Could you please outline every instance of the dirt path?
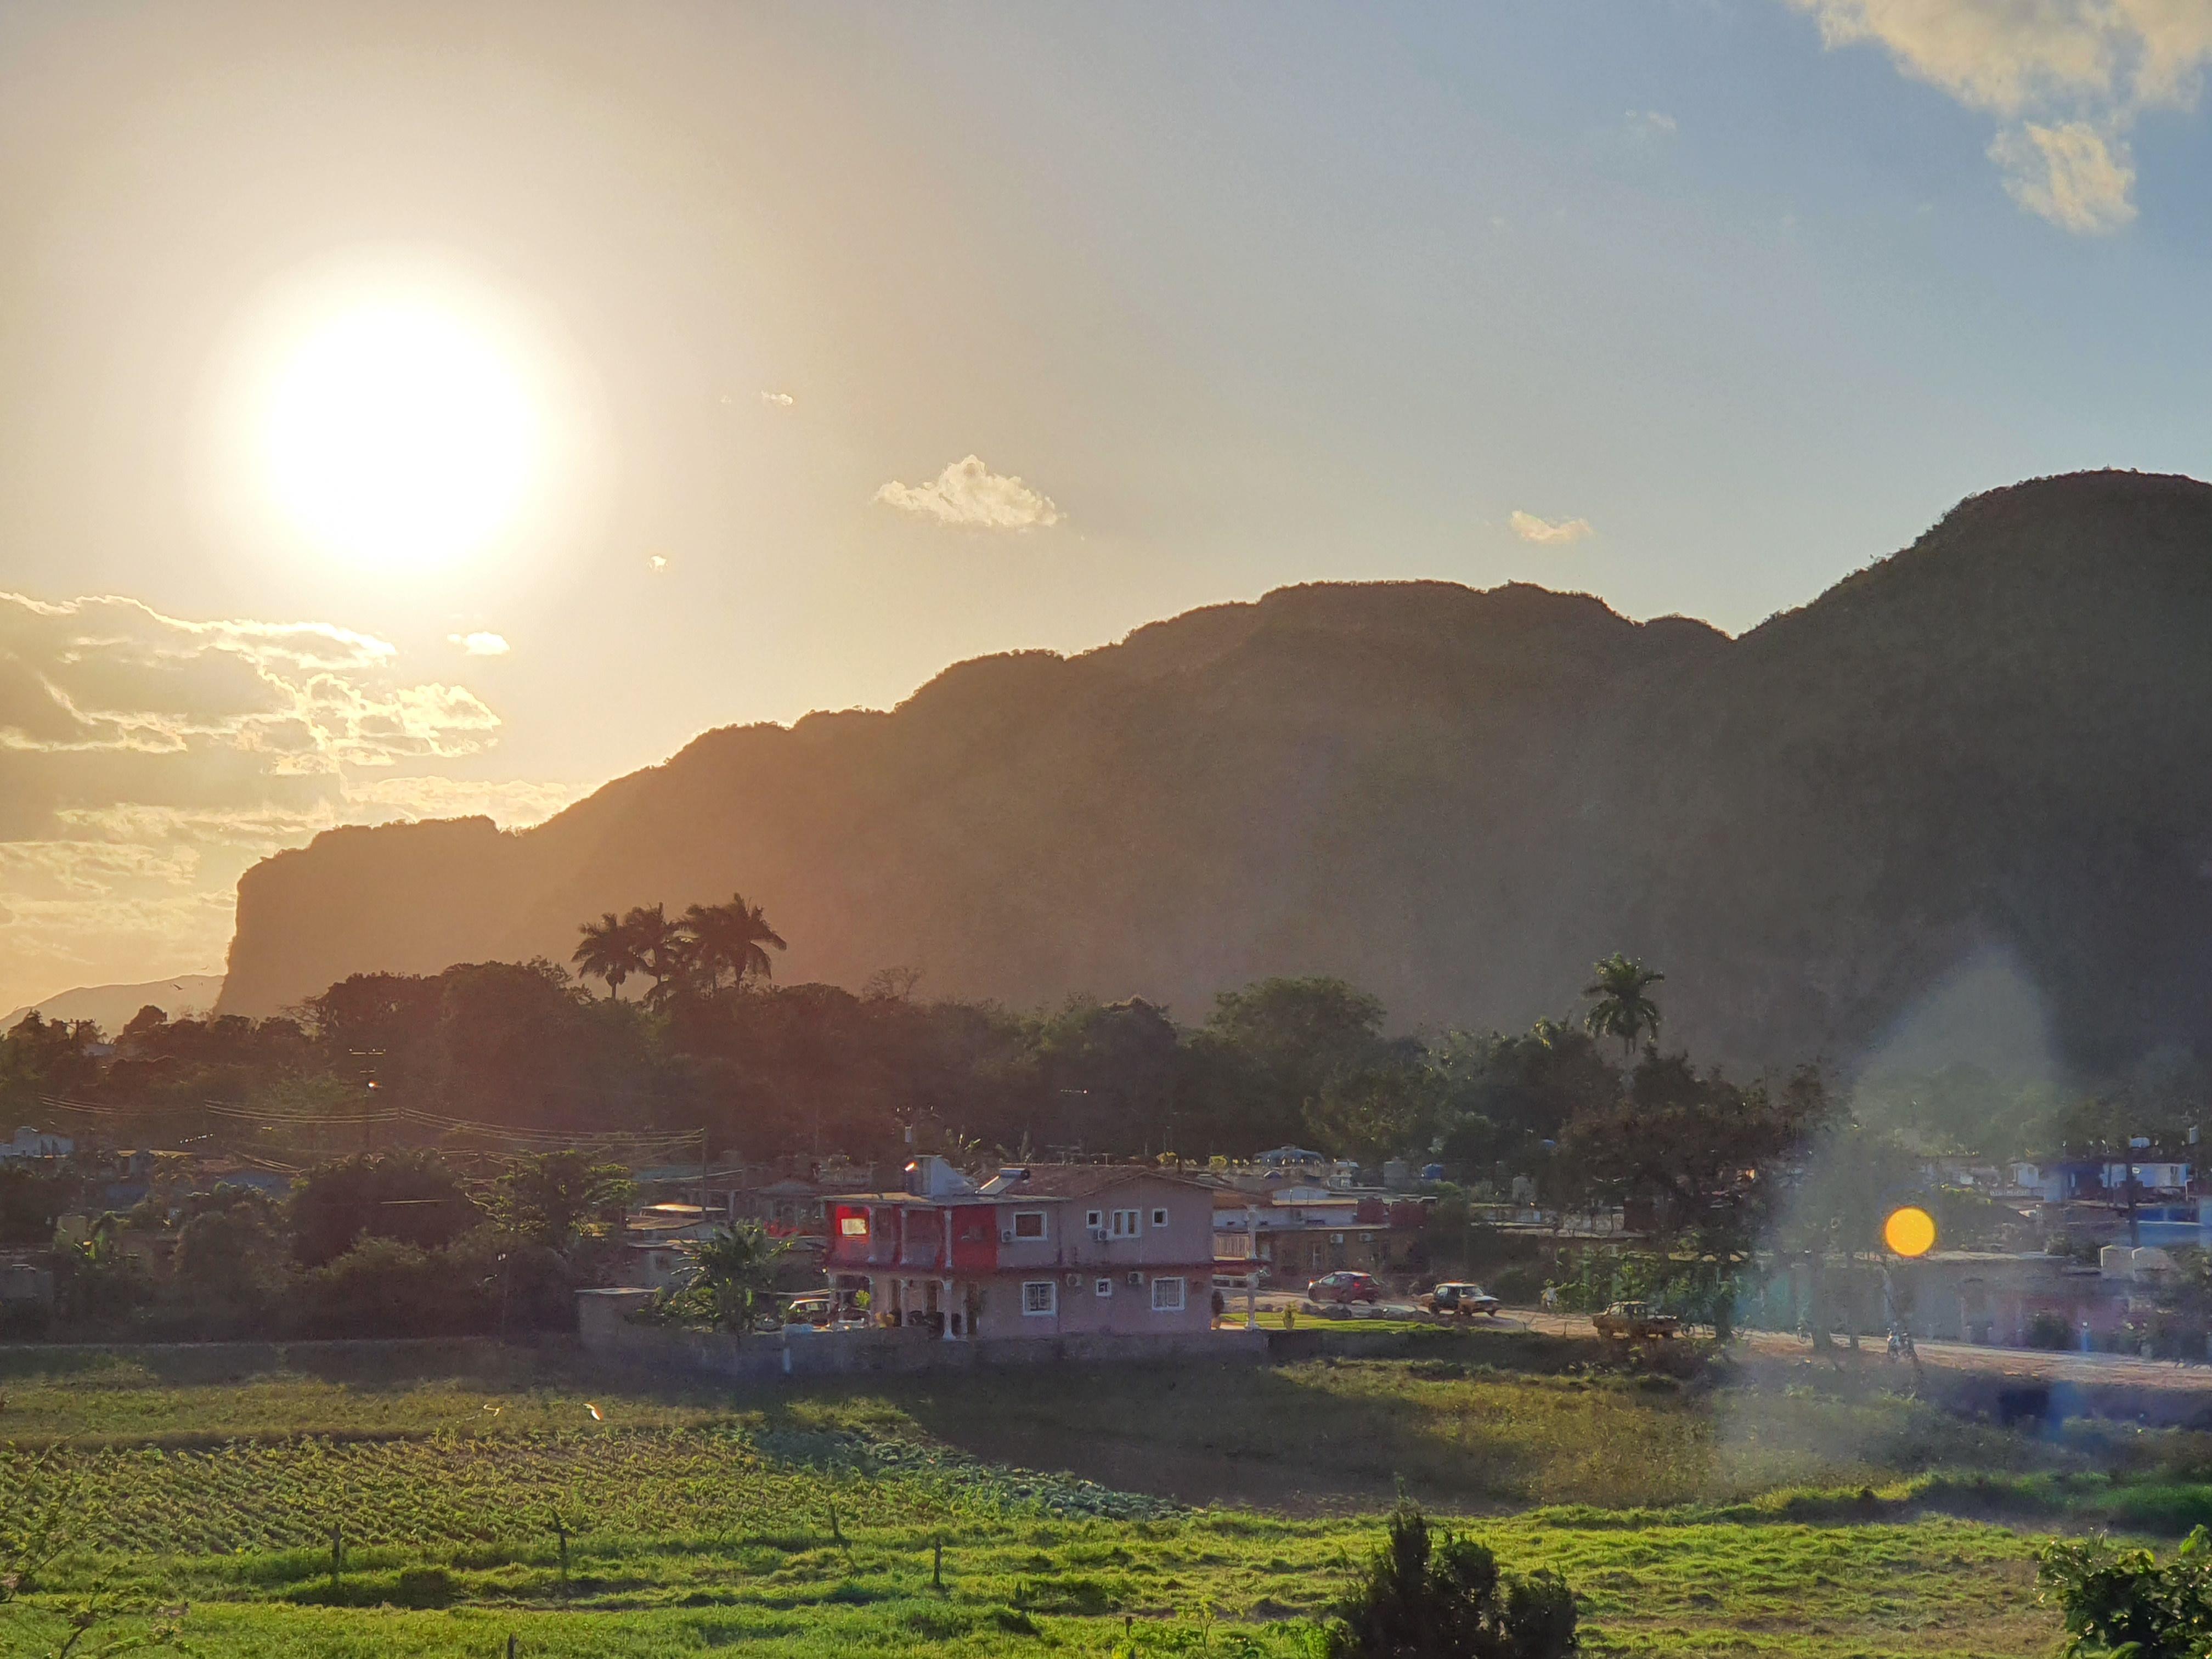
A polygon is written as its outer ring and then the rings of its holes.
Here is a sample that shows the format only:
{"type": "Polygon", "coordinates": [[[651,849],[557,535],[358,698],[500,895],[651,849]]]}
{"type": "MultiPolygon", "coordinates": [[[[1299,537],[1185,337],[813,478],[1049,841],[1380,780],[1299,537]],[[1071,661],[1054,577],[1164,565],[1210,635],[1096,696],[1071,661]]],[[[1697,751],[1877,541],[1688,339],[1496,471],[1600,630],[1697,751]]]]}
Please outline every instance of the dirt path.
{"type": "MultiPolygon", "coordinates": [[[[1923,1366],[2051,1382],[2212,1392],[2212,1365],[2103,1353],[2073,1353],[1923,1340],[1916,1345],[1923,1366]]],[[[1588,1336],[1592,1331],[1588,1316],[1547,1313],[1539,1310],[1510,1309],[1499,1316],[1497,1325],[1565,1336],[1588,1336]]],[[[1811,1358],[1814,1353],[1809,1343],[1791,1334],[1751,1331],[1739,1339],[1751,1352],[1765,1358],[1811,1358]]],[[[1856,1362],[1839,1340],[1838,1355],[1841,1363],[1885,1368],[1905,1362],[1888,1360],[1882,1336],[1864,1337],[1856,1362]]]]}

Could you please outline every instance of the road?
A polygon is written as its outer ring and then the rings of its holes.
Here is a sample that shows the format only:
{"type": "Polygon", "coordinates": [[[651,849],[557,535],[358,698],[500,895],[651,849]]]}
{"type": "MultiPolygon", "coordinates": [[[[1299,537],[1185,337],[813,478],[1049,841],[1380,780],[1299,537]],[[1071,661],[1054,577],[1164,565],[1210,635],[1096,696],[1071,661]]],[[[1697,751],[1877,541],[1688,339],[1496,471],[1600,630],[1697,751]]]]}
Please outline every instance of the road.
{"type": "MultiPolygon", "coordinates": [[[[2103,1352],[2082,1353],[1988,1346],[1930,1340],[1916,1344],[1923,1366],[2044,1382],[2109,1387],[2130,1387],[2212,1393],[2212,1364],[2150,1359],[2103,1352]]],[[[1474,1328],[1522,1329],[1557,1336],[1589,1337],[1594,1333],[1588,1315],[1544,1312],[1539,1309],[1508,1308],[1492,1320],[1474,1320],[1474,1328]]],[[[1761,1358],[1808,1360],[1814,1357],[1810,1343],[1792,1334],[1761,1331],[1741,1334],[1738,1341],[1743,1349],[1761,1358]]],[[[1856,1358],[1838,1338],[1836,1363],[1847,1365],[1890,1366],[1885,1340],[1877,1334],[1864,1338],[1856,1358]]],[[[1257,1300],[1261,1310],[1271,1312],[1304,1304],[1300,1296],[1262,1293],[1257,1300]]],[[[1392,1301],[1377,1305],[1376,1317],[1401,1319],[1418,1316],[1411,1304],[1392,1301]]],[[[1243,1309],[1242,1298],[1231,1297],[1228,1308],[1230,1323],[1243,1309]]]]}

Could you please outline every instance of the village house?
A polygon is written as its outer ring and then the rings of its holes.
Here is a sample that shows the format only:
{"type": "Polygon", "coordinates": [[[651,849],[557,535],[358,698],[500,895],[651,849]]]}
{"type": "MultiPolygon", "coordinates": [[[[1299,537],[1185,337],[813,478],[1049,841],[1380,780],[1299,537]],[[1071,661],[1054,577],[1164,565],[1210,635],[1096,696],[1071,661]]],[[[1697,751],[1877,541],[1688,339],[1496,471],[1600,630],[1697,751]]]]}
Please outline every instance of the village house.
{"type": "Polygon", "coordinates": [[[23,1161],[58,1160],[70,1158],[74,1149],[74,1142],[69,1138],[40,1132],[34,1127],[18,1127],[10,1140],[0,1141],[0,1159],[23,1161]]]}
{"type": "Polygon", "coordinates": [[[687,1246],[711,1237],[720,1219],[712,1211],[696,1205],[670,1202],[642,1206],[626,1217],[621,1239],[622,1258],[617,1270],[617,1284],[654,1291],[672,1287],[686,1276],[692,1262],[687,1246]]]}
{"type": "Polygon", "coordinates": [[[1221,1187],[1212,1196],[1215,1258],[1224,1280],[1236,1283],[1255,1270],[1276,1288],[1302,1287],[1310,1279],[1343,1268],[1380,1274],[1418,1268],[1429,1200],[1313,1185],[1284,1185],[1254,1190],[1248,1187],[1221,1187]]]}
{"type": "Polygon", "coordinates": [[[904,1191],[839,1194],[825,1200],[830,1231],[825,1267],[835,1288],[867,1292],[869,1313],[881,1324],[922,1327],[945,1339],[1053,1337],[1088,1334],[1178,1335],[1210,1330],[1213,1254],[1210,1186],[1184,1176],[1135,1165],[1033,1164],[1006,1169],[980,1183],[935,1156],[922,1156],[908,1167],[904,1191]]]}

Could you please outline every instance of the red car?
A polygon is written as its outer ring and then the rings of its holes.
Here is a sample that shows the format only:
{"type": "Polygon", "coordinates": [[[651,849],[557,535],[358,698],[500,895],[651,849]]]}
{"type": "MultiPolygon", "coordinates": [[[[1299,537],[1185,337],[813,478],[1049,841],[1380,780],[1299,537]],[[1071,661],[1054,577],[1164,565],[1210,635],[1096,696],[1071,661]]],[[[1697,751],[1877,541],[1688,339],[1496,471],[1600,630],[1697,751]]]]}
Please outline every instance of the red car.
{"type": "Polygon", "coordinates": [[[1361,1272],[1337,1271],[1311,1281],[1305,1289],[1306,1298],[1316,1303],[1349,1304],[1358,1302],[1375,1303],[1382,1299],[1382,1286],[1370,1275],[1361,1272]]]}

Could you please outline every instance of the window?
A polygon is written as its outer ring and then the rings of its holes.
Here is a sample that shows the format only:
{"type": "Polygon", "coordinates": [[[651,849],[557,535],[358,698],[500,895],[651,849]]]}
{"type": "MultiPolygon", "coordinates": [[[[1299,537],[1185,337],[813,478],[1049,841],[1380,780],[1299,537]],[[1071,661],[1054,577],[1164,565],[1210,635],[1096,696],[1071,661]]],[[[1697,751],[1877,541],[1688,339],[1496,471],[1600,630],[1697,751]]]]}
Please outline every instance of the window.
{"type": "Polygon", "coordinates": [[[1134,1209],[1118,1209],[1111,1212],[1109,1235],[1115,1238],[1137,1237],[1140,1230],[1140,1212],[1134,1209]]]}
{"type": "Polygon", "coordinates": [[[848,1237],[866,1237],[869,1232],[868,1219],[865,1214],[848,1213],[840,1216],[839,1229],[841,1236],[848,1237]]]}
{"type": "Polygon", "coordinates": [[[1169,1224],[1169,1212],[1164,1208],[1155,1208],[1152,1212],[1151,1224],[1156,1229],[1166,1227],[1169,1224]]]}
{"type": "Polygon", "coordinates": [[[1157,1311],[1182,1311],[1185,1305],[1185,1280],[1182,1279],[1155,1278],[1152,1282],[1152,1310],[1157,1311]]]}
{"type": "Polygon", "coordinates": [[[1364,1243],[1373,1243],[1374,1235],[1370,1232],[1363,1232],[1360,1236],[1360,1242],[1364,1243]]]}
{"type": "Polygon", "coordinates": [[[1085,1227],[1094,1231],[1100,1229],[1103,1225],[1102,1212],[1097,1210],[1086,1211],[1085,1227]]]}
{"type": "Polygon", "coordinates": [[[1113,1293],[1113,1285],[1110,1278],[1101,1277],[1095,1280],[1095,1294],[1100,1297],[1110,1297],[1113,1293]]]}
{"type": "Polygon", "coordinates": [[[1015,1211],[1012,1218],[1012,1230],[1015,1238],[1022,1240],[1042,1240],[1046,1236],[1046,1216],[1043,1211],[1015,1211]]]}
{"type": "Polygon", "coordinates": [[[1056,1311],[1056,1284],[1050,1280],[1024,1282],[1022,1288],[1023,1312],[1025,1316],[1050,1316],[1056,1311]]]}

